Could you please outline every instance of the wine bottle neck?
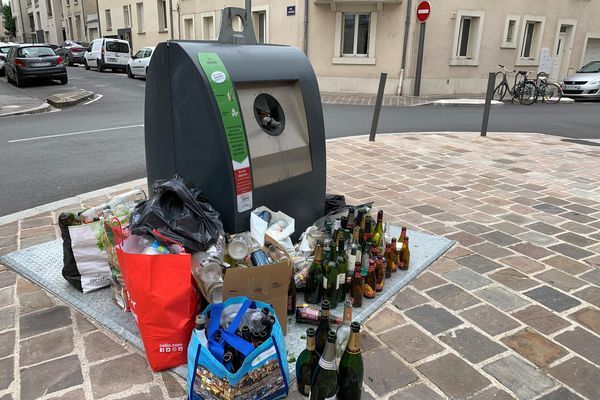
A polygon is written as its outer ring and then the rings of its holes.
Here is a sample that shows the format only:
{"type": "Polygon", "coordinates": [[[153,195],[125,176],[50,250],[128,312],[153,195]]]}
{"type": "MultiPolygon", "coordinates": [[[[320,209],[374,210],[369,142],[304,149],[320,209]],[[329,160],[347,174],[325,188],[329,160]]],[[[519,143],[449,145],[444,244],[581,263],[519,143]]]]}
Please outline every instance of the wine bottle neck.
{"type": "Polygon", "coordinates": [[[319,365],[324,369],[336,371],[337,370],[335,362],[336,351],[335,347],[335,343],[330,342],[328,341],[325,348],[322,356],[319,361],[319,365]]]}
{"type": "Polygon", "coordinates": [[[347,350],[348,352],[353,354],[360,353],[360,332],[351,332],[348,342],[347,346],[347,350]]]}
{"type": "Polygon", "coordinates": [[[306,345],[307,350],[312,351],[316,350],[315,349],[315,336],[308,336],[307,339],[307,347],[306,345]]]}

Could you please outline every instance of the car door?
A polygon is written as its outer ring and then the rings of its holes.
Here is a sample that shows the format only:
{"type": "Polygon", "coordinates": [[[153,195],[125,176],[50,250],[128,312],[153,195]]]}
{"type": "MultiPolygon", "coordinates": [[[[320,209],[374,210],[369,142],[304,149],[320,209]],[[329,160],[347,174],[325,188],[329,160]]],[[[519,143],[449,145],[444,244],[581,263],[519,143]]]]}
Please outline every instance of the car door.
{"type": "Polygon", "coordinates": [[[143,64],[142,72],[142,76],[146,77],[147,73],[147,69],[149,65],[153,51],[152,49],[146,49],[145,52],[144,56],[142,60],[142,66],[143,64]]]}
{"type": "Polygon", "coordinates": [[[12,62],[14,51],[14,47],[8,51],[4,65],[5,71],[7,78],[9,77],[13,80],[13,66],[12,62]]]}
{"type": "Polygon", "coordinates": [[[119,42],[116,51],[117,49],[116,55],[118,58],[117,64],[125,66],[128,62],[131,57],[131,50],[129,44],[126,42],[119,42]]]}
{"type": "Polygon", "coordinates": [[[97,60],[99,56],[99,49],[101,45],[101,40],[94,40],[90,45],[90,46],[87,51],[85,56],[88,66],[95,67],[97,67],[97,60]]]}
{"type": "Polygon", "coordinates": [[[141,48],[135,55],[134,58],[131,63],[132,67],[131,67],[133,75],[142,75],[143,73],[142,63],[145,52],[145,48],[141,48]]]}

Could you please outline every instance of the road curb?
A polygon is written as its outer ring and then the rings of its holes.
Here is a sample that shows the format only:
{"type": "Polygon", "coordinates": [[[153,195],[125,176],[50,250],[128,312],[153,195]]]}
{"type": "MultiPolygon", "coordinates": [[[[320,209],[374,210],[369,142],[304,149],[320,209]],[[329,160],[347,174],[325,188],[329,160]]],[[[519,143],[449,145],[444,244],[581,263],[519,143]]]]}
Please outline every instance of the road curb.
{"type": "MultiPolygon", "coordinates": [[[[443,107],[457,107],[480,106],[485,106],[485,99],[443,99],[439,100],[432,101],[434,106],[443,107]]],[[[502,106],[503,104],[501,101],[492,100],[491,105],[494,106],[502,106]]]]}
{"type": "Polygon", "coordinates": [[[94,93],[90,91],[84,90],[80,90],[74,92],[60,93],[52,95],[47,98],[47,102],[53,106],[59,108],[64,108],[69,107],[94,98],[94,93]]]}
{"type": "Polygon", "coordinates": [[[51,105],[46,102],[45,102],[41,104],[41,105],[27,109],[23,110],[19,110],[11,112],[2,113],[1,112],[0,117],[5,117],[22,115],[31,114],[35,114],[47,112],[51,110],[52,109],[51,105]]]}

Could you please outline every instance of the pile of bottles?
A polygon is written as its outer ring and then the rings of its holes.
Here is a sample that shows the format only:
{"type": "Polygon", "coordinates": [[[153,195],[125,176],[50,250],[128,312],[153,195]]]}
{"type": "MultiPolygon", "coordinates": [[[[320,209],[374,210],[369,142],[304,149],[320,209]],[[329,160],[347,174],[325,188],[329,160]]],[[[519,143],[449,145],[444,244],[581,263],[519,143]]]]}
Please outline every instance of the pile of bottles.
{"type": "Polygon", "coordinates": [[[359,209],[349,208],[347,215],[343,215],[337,220],[326,220],[320,237],[316,243],[312,263],[295,274],[294,281],[297,286],[301,282],[304,286],[304,301],[309,304],[317,304],[327,299],[332,309],[345,301],[348,295],[354,307],[361,307],[363,298],[371,299],[383,290],[386,280],[399,270],[408,270],[410,263],[410,253],[406,227],[402,227],[400,236],[397,238],[387,235],[387,225],[384,226],[382,209],[378,212],[375,224],[368,208],[359,209]]]}
{"type": "MultiPolygon", "coordinates": [[[[263,344],[267,339],[271,337],[272,329],[276,322],[275,317],[268,308],[250,308],[245,313],[235,334],[250,343],[256,348],[263,344]]],[[[238,371],[245,360],[245,356],[225,342],[224,348],[223,365],[229,372],[234,373],[238,371]]],[[[210,322],[210,310],[205,316],[201,314],[196,317],[196,326],[193,333],[198,339],[200,343],[203,347],[208,348],[208,326],[210,322]]],[[[226,329],[238,314],[238,308],[229,307],[222,312],[220,322],[220,328],[226,329]]],[[[214,341],[221,342],[221,335],[218,330],[215,334],[214,341]]]]}
{"type": "Polygon", "coordinates": [[[146,200],[146,195],[144,191],[140,189],[136,189],[116,196],[109,201],[98,206],[90,208],[78,214],[78,218],[81,223],[89,223],[97,221],[101,218],[109,220],[113,217],[117,217],[128,216],[136,205],[142,201],[146,200]]]}
{"type": "Polygon", "coordinates": [[[299,356],[296,363],[296,374],[298,391],[312,400],[323,400],[336,398],[342,400],[357,400],[361,398],[364,367],[360,347],[360,324],[352,321],[352,305],[349,301],[345,303],[343,323],[335,331],[331,329],[329,312],[330,306],[328,301],[324,300],[321,305],[319,325],[316,329],[311,327],[307,329],[307,343],[306,348],[299,356]]]}

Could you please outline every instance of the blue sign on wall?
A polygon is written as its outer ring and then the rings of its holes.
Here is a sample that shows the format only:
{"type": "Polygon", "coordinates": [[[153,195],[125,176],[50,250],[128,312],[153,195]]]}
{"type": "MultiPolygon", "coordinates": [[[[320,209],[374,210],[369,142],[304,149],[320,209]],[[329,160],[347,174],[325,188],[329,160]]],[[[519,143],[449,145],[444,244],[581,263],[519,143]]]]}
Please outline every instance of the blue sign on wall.
{"type": "Polygon", "coordinates": [[[293,16],[295,15],[296,7],[295,5],[291,6],[287,6],[287,16],[293,16]]]}

